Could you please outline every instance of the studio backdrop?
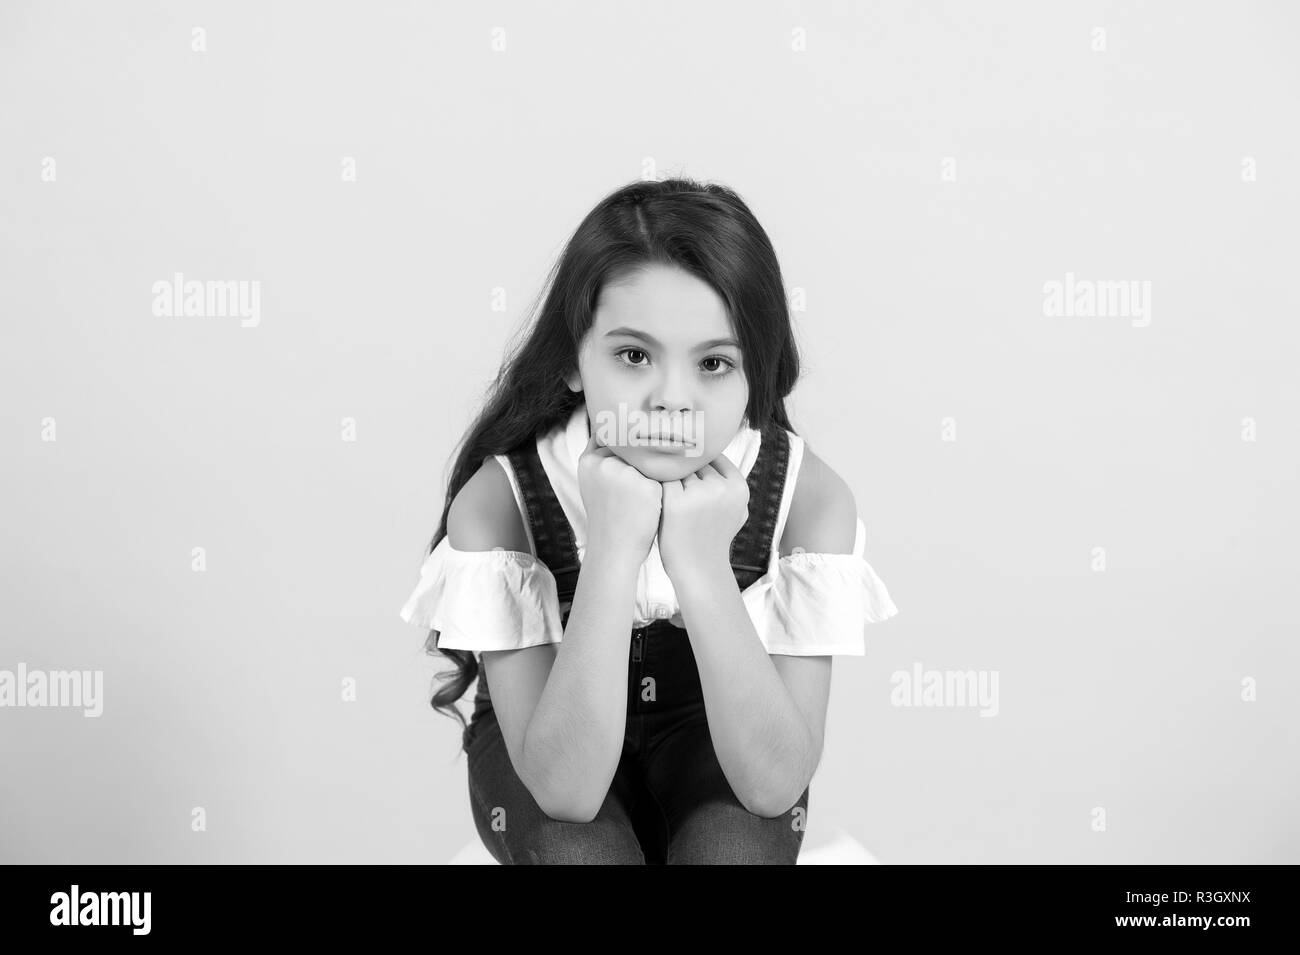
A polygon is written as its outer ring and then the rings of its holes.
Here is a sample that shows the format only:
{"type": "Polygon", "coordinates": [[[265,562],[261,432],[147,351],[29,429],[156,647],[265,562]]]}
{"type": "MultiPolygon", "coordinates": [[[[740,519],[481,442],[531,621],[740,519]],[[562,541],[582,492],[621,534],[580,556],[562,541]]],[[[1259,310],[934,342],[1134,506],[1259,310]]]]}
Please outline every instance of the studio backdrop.
{"type": "Polygon", "coordinates": [[[866,555],[900,612],[869,629],[865,657],[835,659],[824,758],[811,784],[806,850],[839,844],[880,862],[1262,863],[1300,861],[1300,706],[1295,611],[1300,338],[1297,11],[1290,3],[666,3],[7,2],[0,9],[0,404],[1,416],[0,862],[449,862],[475,844],[458,726],[428,706],[440,663],[399,615],[443,510],[449,460],[580,216],[619,184],[679,175],[727,184],[747,201],[775,245],[804,363],[789,405],[794,430],[849,483],[866,530],[866,555]]]}

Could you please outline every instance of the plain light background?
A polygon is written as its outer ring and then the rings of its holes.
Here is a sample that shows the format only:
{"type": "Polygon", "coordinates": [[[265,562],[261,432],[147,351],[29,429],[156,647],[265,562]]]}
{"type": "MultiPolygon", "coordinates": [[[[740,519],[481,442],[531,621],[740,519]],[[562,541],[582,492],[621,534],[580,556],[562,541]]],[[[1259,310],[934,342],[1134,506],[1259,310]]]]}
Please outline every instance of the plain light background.
{"type": "Polygon", "coordinates": [[[867,657],[836,660],[825,757],[811,787],[808,843],[841,828],[885,862],[1263,863],[1300,861],[1296,579],[1300,156],[1296,9],[1287,3],[554,3],[5,3],[0,9],[0,403],[3,425],[0,669],[102,669],[103,717],[57,708],[0,709],[0,858],[7,862],[444,862],[474,838],[457,726],[427,707],[436,663],[399,615],[442,510],[448,460],[570,231],[604,193],[633,179],[683,174],[735,187],[773,238],[792,297],[806,371],[790,403],[795,429],[850,482],[868,532],[867,555],[901,612],[871,629],[867,657]],[[151,285],[178,272],[191,279],[261,281],[261,321],[153,316],[151,285]],[[891,673],[924,668],[999,671],[999,712],[891,706],[891,673]],[[1151,319],[1045,316],[1044,282],[1078,279],[1151,282],[1151,319]],[[192,548],[206,548],[207,571],[191,570],[192,548]]]}

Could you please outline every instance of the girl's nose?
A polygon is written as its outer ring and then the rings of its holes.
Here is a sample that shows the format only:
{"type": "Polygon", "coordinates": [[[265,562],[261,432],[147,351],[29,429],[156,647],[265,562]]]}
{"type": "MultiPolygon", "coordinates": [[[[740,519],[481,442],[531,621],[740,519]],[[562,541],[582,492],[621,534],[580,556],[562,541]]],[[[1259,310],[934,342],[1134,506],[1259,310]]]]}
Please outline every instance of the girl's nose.
{"type": "Polygon", "coordinates": [[[676,414],[691,411],[692,403],[684,382],[684,377],[678,373],[670,370],[665,372],[659,379],[651,396],[651,409],[669,414],[676,414]]]}

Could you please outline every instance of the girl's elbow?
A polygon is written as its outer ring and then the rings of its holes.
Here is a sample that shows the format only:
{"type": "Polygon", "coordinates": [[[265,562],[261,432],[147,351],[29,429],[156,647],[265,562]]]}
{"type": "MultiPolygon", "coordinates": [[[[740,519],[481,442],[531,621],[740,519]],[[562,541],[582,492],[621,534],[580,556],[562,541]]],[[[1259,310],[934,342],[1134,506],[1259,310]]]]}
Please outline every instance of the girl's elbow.
{"type": "Polygon", "coordinates": [[[811,773],[790,778],[789,785],[784,785],[753,794],[747,799],[741,799],[742,804],[751,814],[764,818],[775,818],[787,815],[802,799],[810,784],[811,773]]]}
{"type": "Polygon", "coordinates": [[[592,809],[588,806],[583,806],[571,801],[562,801],[549,807],[538,805],[547,816],[555,821],[578,824],[584,824],[592,822],[598,814],[599,809],[592,809]]]}
{"type": "Polygon", "coordinates": [[[746,800],[742,803],[748,812],[761,818],[771,819],[785,816],[798,800],[786,798],[783,794],[775,796],[764,796],[746,800]]]}
{"type": "Polygon", "coordinates": [[[546,816],[556,821],[572,823],[587,823],[593,821],[598,813],[603,802],[593,804],[592,800],[570,789],[559,790],[533,784],[526,784],[538,807],[546,816]]]}

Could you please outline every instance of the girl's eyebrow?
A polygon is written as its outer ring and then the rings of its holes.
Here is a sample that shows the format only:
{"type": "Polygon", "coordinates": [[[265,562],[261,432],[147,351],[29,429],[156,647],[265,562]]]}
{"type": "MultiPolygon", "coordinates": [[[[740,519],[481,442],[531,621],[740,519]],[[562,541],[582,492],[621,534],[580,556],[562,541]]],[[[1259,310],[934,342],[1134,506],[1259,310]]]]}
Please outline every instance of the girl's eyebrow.
{"type": "MultiPolygon", "coordinates": [[[[648,334],[629,327],[619,327],[606,332],[605,338],[622,335],[636,338],[642,340],[655,347],[659,347],[661,343],[648,334]]],[[[704,342],[696,346],[695,351],[700,351],[722,346],[728,346],[740,349],[739,343],[732,338],[728,337],[704,342]]]]}

